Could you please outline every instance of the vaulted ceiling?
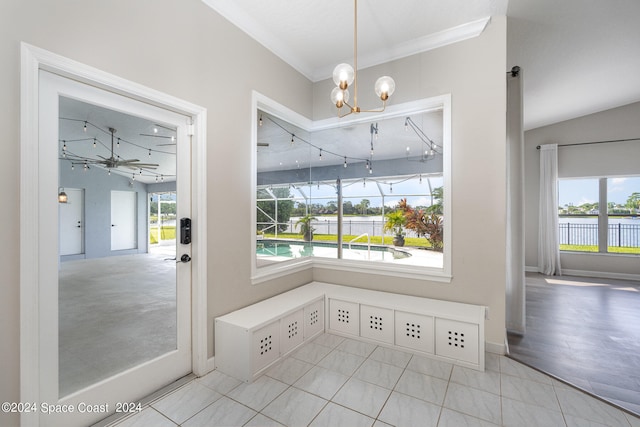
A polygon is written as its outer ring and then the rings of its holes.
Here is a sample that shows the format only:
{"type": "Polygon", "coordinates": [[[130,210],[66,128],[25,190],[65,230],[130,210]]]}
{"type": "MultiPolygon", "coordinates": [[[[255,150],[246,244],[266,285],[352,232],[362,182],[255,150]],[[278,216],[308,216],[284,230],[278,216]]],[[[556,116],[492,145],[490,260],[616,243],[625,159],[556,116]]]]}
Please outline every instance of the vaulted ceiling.
{"type": "MultiPolygon", "coordinates": [[[[635,102],[640,101],[640,24],[640,2],[636,0],[617,0],[613,2],[594,0],[445,0],[367,0],[358,3],[358,67],[363,68],[431,49],[473,36],[482,31],[491,16],[508,15],[508,69],[517,64],[523,70],[524,86],[525,128],[530,129],[635,102]]],[[[334,66],[341,62],[353,62],[353,2],[346,0],[319,0],[300,2],[284,0],[253,1],[248,0],[202,0],[314,82],[329,77],[334,66]]]]}

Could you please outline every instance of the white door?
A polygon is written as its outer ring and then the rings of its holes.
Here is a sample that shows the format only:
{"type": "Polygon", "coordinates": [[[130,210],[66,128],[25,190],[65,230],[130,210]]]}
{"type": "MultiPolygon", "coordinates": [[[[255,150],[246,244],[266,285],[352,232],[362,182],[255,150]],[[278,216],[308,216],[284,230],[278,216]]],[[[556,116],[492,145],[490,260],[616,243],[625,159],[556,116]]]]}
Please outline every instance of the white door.
{"type": "Polygon", "coordinates": [[[137,213],[136,201],[137,193],[130,191],[111,191],[110,205],[111,219],[111,251],[134,249],[137,247],[137,223],[136,219],[137,213]]]}
{"type": "Polygon", "coordinates": [[[60,220],[59,233],[60,245],[59,256],[83,254],[83,233],[84,221],[83,217],[84,207],[84,195],[82,189],[68,188],[61,188],[67,196],[67,203],[59,203],[59,215],[60,220]]]}
{"type": "MultiPolygon", "coordinates": [[[[92,111],[99,106],[108,118],[124,115],[133,122],[142,120],[161,125],[175,133],[176,145],[148,154],[147,148],[143,153],[118,157],[127,160],[144,159],[149,165],[164,151],[174,160],[175,173],[162,176],[163,186],[176,186],[178,218],[191,216],[190,147],[186,117],[148,104],[41,70],[39,80],[39,202],[40,216],[38,244],[40,248],[38,300],[39,320],[39,401],[48,404],[54,413],[47,413],[39,406],[39,424],[43,426],[69,426],[90,425],[123,408],[119,403],[136,401],[192,371],[191,336],[191,264],[148,253],[131,255],[110,256],[110,208],[96,204],[110,202],[110,187],[146,188],[138,182],[154,172],[153,165],[132,173],[132,168],[109,165],[97,160],[108,158],[109,138],[97,131],[84,142],[90,149],[93,137],[97,139],[95,154],[86,154],[97,162],[73,160],[83,149],[59,138],[62,126],[83,126],[87,120],[88,135],[93,127],[125,126],[121,123],[103,123],[104,117],[92,111]],[[78,179],[85,183],[85,259],[59,263],[58,189],[70,185],[64,181],[78,179]],[[61,103],[70,101],[86,103],[85,115],[79,123],[60,116],[61,103]],[[139,352],[143,356],[126,365],[115,363],[139,352]],[[165,309],[161,317],[149,318],[159,305],[165,309]],[[73,408],[72,414],[60,408],[73,408]],[[167,333],[162,339],[156,334],[167,333]],[[154,345],[161,339],[163,346],[154,345]]],[[[178,244],[179,254],[191,254],[191,245],[178,244]]],[[[119,148],[126,149],[124,137],[119,148]]]]}

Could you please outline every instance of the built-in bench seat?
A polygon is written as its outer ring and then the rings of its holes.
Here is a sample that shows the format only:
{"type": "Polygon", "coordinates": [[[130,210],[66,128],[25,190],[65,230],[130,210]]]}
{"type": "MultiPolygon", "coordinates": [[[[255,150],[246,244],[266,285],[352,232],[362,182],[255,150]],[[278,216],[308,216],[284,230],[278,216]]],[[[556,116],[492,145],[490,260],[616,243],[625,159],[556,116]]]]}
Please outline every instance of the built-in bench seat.
{"type": "Polygon", "coordinates": [[[366,341],[484,371],[484,306],[466,304],[316,282],[308,284],[228,314],[215,319],[215,365],[218,370],[246,382],[252,382],[279,360],[324,332],[366,341]]]}

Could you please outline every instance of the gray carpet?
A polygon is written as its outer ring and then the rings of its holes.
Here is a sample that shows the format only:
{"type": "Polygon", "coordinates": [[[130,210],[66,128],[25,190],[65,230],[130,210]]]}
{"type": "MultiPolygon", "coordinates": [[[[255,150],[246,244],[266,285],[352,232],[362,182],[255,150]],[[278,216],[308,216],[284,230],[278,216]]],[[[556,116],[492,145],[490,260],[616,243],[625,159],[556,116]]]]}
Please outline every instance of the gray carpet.
{"type": "Polygon", "coordinates": [[[59,395],[64,396],[163,354],[176,348],[176,325],[175,260],[165,260],[166,254],[139,254],[88,260],[61,262],[59,276],[59,395]]]}

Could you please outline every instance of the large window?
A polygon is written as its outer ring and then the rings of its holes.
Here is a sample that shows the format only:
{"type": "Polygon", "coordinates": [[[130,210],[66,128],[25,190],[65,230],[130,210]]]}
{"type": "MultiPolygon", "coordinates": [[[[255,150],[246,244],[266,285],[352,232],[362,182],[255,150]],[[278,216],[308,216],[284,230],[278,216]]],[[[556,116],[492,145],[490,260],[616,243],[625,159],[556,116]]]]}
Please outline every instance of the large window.
{"type": "Polygon", "coordinates": [[[321,125],[298,119],[301,124],[268,106],[257,104],[256,117],[255,198],[256,202],[255,225],[256,231],[254,277],[268,276],[311,261],[353,269],[376,270],[384,274],[402,273],[423,278],[431,276],[439,280],[448,280],[450,273],[449,225],[447,220],[448,172],[448,103],[441,101],[429,103],[427,108],[384,116],[359,117],[353,122],[342,121],[337,126],[321,125]]]}
{"type": "Polygon", "coordinates": [[[560,249],[564,251],[620,253],[629,254],[640,254],[640,177],[607,177],[605,178],[573,179],[563,179],[559,181],[559,235],[560,249]]]}

